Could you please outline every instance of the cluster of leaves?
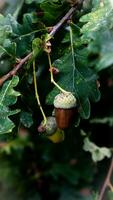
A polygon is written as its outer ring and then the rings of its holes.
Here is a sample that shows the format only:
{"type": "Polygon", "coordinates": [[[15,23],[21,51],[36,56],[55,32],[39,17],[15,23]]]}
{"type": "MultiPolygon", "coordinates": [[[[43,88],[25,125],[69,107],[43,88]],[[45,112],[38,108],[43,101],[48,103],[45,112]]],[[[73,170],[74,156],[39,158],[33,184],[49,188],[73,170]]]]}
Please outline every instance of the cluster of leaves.
{"type": "MultiPolygon", "coordinates": [[[[34,56],[29,62],[25,64],[17,76],[13,76],[10,80],[6,81],[0,89],[0,138],[1,144],[0,148],[2,157],[1,160],[7,159],[6,166],[15,165],[15,173],[20,181],[20,177],[19,171],[27,179],[22,182],[22,186],[31,188],[31,185],[36,185],[34,199],[53,198],[56,193],[59,199],[70,199],[94,199],[94,197],[83,197],[73,190],[74,186],[83,187],[84,184],[88,184],[92,182],[95,171],[91,161],[89,163],[90,157],[84,159],[84,154],[87,155],[82,149],[91,153],[94,161],[99,161],[106,157],[110,157],[111,153],[110,149],[103,147],[100,148],[95,144],[89,140],[88,135],[85,135],[83,146],[83,134],[81,134],[83,127],[80,123],[80,118],[85,119],[90,118],[91,102],[97,102],[100,98],[100,93],[98,87],[97,81],[100,71],[112,67],[113,61],[112,53],[113,49],[112,39],[113,37],[113,5],[109,0],[97,1],[91,1],[85,0],[82,9],[74,14],[70,23],[66,23],[51,40],[52,46],[51,59],[52,57],[52,65],[59,69],[59,73],[55,75],[56,82],[64,89],[71,92],[76,96],[78,103],[78,113],[76,117],[74,126],[66,131],[66,141],[59,145],[58,148],[42,137],[38,135],[37,128],[42,119],[39,108],[36,104],[33,89],[32,60],[35,59],[37,69],[37,80],[40,99],[44,108],[46,115],[51,115],[53,108],[53,102],[54,98],[60,91],[50,83],[50,79],[49,66],[47,56],[43,49],[45,39],[48,35],[48,30],[56,24],[66,13],[70,9],[70,5],[69,1],[63,0],[25,0],[18,3],[15,13],[9,14],[5,11],[5,16],[0,15],[0,73],[1,77],[14,67],[16,62],[34,50],[34,56]],[[46,194],[40,193],[47,187],[46,194]],[[36,192],[37,186],[41,196],[36,192]],[[86,168],[82,163],[87,162],[86,168]],[[17,86],[16,91],[13,88],[17,86]],[[63,182],[63,187],[60,187],[63,182]],[[82,185],[80,181],[82,179],[82,185]]],[[[16,184],[16,189],[20,187],[16,184]]],[[[12,172],[9,171],[8,175],[12,172]]]]}
{"type": "MultiPolygon", "coordinates": [[[[87,66],[88,62],[87,63],[87,58],[84,54],[83,49],[81,50],[82,43],[80,41],[79,30],[77,35],[76,31],[76,27],[73,23],[72,28],[70,25],[70,29],[73,29],[69,38],[69,26],[65,29],[64,34],[63,43],[62,38],[58,41],[62,45],[57,44],[57,49],[55,49],[55,44],[52,53],[53,58],[54,62],[53,65],[55,65],[60,71],[58,79],[58,83],[65,89],[72,92],[76,96],[78,100],[79,110],[80,116],[85,119],[89,118],[90,114],[90,105],[89,98],[93,101],[98,101],[100,95],[96,83],[97,78],[93,71],[87,66]],[[63,52],[64,45],[66,45],[66,50],[67,51],[63,52]],[[78,41],[78,44],[74,43],[77,37],[78,41]],[[70,37],[73,38],[70,44],[70,37]],[[81,56],[84,56],[82,60],[81,62],[81,56]],[[75,52],[71,49],[74,48],[75,52]],[[69,39],[65,40],[65,37],[69,39]],[[58,52],[60,47],[60,53],[58,52]]],[[[28,53],[32,50],[32,45],[35,54],[39,54],[41,39],[35,35],[39,33],[37,32],[43,31],[47,32],[47,24],[50,23],[53,25],[53,21],[56,22],[59,15],[61,15],[61,12],[66,2],[57,3],[53,2],[49,5],[48,1],[37,2],[37,8],[39,3],[40,9],[44,12],[44,16],[39,20],[36,15],[36,11],[29,14],[24,14],[23,20],[23,24],[21,26],[10,14],[6,17],[1,16],[1,56],[5,53],[13,59],[20,58],[28,53]],[[53,17],[52,12],[54,13],[59,9],[58,16],[55,15],[53,17]],[[49,13],[51,13],[51,16],[46,15],[49,13]],[[51,12],[47,9],[53,10],[51,12]],[[32,39],[33,41],[33,46],[32,43],[32,39]],[[61,9],[60,11],[59,6],[61,9]],[[36,28],[37,25],[37,30],[36,28]],[[34,32],[33,30],[34,27],[34,32]]],[[[53,104],[53,100],[55,96],[60,92],[54,87],[52,91],[48,95],[46,100],[47,104],[53,104]]],[[[31,4],[33,1],[28,1],[25,3],[31,4]]],[[[43,63],[44,66],[48,64],[43,63]]]]}

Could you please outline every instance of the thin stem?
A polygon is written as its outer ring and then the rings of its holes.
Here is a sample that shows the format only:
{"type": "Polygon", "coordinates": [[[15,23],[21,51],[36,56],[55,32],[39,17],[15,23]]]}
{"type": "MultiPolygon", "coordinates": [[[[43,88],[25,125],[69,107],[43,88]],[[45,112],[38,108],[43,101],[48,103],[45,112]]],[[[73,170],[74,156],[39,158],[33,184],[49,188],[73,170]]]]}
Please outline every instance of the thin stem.
{"type": "Polygon", "coordinates": [[[53,72],[52,68],[53,70],[50,56],[49,52],[48,54],[48,58],[50,70],[51,82],[52,83],[59,89],[62,93],[69,94],[69,92],[60,87],[54,80],[53,73],[53,72]]]}
{"type": "Polygon", "coordinates": [[[106,190],[106,189],[109,185],[111,176],[112,175],[113,167],[113,158],[112,158],[109,169],[107,175],[106,179],[105,180],[102,188],[100,192],[100,194],[98,200],[102,200],[104,196],[104,194],[106,190]]]}
{"type": "Polygon", "coordinates": [[[108,184],[108,186],[113,193],[113,186],[110,181],[108,184]]]}
{"type": "Polygon", "coordinates": [[[0,47],[3,51],[5,53],[12,58],[14,58],[14,55],[10,54],[4,47],[0,45],[0,47]]]}
{"type": "Polygon", "coordinates": [[[75,62],[75,57],[74,52],[73,39],[73,34],[72,29],[70,24],[70,35],[71,47],[72,57],[73,71],[73,90],[75,90],[75,69],[76,71],[75,62]]]}
{"type": "Polygon", "coordinates": [[[75,24],[71,21],[70,25],[71,23],[72,25],[80,30],[82,29],[77,25],[75,24]]]}
{"type": "Polygon", "coordinates": [[[46,32],[47,30],[47,28],[43,28],[43,29],[36,30],[28,33],[20,36],[14,39],[17,40],[18,38],[18,40],[22,38],[26,37],[32,34],[40,32],[45,30],[46,32]]]}
{"type": "Polygon", "coordinates": [[[47,119],[42,107],[40,101],[38,92],[37,87],[36,73],[35,66],[35,61],[33,61],[33,70],[34,84],[35,90],[35,94],[37,101],[39,107],[43,117],[44,123],[44,125],[46,125],[47,119]]]}

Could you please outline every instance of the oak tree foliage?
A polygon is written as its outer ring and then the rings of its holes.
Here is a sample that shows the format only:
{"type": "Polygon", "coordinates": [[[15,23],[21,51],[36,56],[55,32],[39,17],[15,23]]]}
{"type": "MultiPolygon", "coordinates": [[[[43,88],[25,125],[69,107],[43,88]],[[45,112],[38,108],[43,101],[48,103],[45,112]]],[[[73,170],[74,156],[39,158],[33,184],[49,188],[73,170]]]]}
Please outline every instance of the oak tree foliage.
{"type": "MultiPolygon", "coordinates": [[[[0,80],[11,71],[28,55],[32,52],[32,54],[15,74],[2,82],[0,89],[0,144],[1,159],[3,159],[3,163],[0,168],[0,174],[5,170],[11,182],[16,182],[15,188],[22,188],[17,193],[22,193],[29,189],[26,199],[44,199],[47,194],[46,199],[54,198],[54,194],[57,194],[59,200],[67,199],[71,200],[93,200],[95,195],[91,194],[90,197],[85,197],[77,191],[85,185],[90,185],[94,177],[95,171],[95,162],[111,156],[111,146],[98,146],[93,139],[90,128],[83,130],[85,122],[89,127],[93,124],[101,123],[106,124],[110,119],[112,122],[112,116],[103,116],[106,120],[100,118],[96,113],[92,115],[92,107],[96,106],[103,96],[103,91],[100,95],[99,80],[104,73],[111,74],[113,63],[113,6],[112,1],[108,0],[98,1],[100,0],[84,0],[82,6],[77,6],[70,20],[67,19],[51,38],[50,35],[52,30],[71,8],[74,4],[78,5],[83,1],[51,0],[22,0],[16,3],[15,9],[9,14],[7,8],[0,16],[0,80]],[[50,81],[50,65],[47,54],[45,50],[46,41],[51,41],[51,51],[50,55],[53,68],[57,69],[57,73],[54,73],[54,79],[58,85],[67,91],[71,92],[77,99],[77,111],[71,127],[65,131],[65,141],[59,144],[52,144],[44,134],[39,134],[37,129],[43,119],[40,111],[40,107],[37,103],[35,96],[33,72],[33,63],[35,62],[37,86],[39,94],[40,101],[46,116],[51,116],[54,108],[53,103],[55,96],[61,91],[50,81]],[[15,177],[21,182],[21,186],[15,181],[15,177]],[[42,194],[42,190],[46,190],[45,194],[42,194]],[[22,175],[25,179],[22,183],[22,175]],[[74,190],[75,185],[79,189],[74,190]]],[[[112,75],[109,80],[112,86],[112,75]]]]}

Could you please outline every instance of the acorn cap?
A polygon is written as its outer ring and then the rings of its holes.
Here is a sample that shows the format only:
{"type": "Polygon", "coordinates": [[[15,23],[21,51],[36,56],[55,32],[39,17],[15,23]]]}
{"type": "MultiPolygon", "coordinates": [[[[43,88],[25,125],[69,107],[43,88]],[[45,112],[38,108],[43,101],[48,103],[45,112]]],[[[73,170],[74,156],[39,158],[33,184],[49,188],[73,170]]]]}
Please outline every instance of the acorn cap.
{"type": "Polygon", "coordinates": [[[71,92],[66,94],[65,93],[61,93],[56,96],[54,100],[54,106],[55,108],[59,108],[66,109],[75,108],[77,104],[76,101],[76,99],[72,93],[71,92]]]}
{"type": "Polygon", "coordinates": [[[40,133],[44,133],[46,135],[52,135],[57,129],[56,118],[51,116],[49,117],[47,117],[47,121],[45,125],[44,122],[45,121],[42,121],[38,128],[38,132],[40,133]]]}
{"type": "Polygon", "coordinates": [[[55,117],[49,116],[51,117],[47,117],[46,130],[47,135],[51,135],[52,134],[57,130],[57,126],[55,117]]]}

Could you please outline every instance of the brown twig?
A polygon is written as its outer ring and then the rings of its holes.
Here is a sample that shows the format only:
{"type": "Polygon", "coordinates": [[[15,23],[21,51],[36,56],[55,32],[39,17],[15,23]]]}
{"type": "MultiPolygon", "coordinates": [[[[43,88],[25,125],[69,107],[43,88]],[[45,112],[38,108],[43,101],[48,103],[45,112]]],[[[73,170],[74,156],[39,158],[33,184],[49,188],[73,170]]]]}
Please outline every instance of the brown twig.
{"type": "MultiPolygon", "coordinates": [[[[60,28],[70,17],[74,12],[75,10],[80,8],[84,0],[80,0],[78,5],[73,6],[60,21],[54,26],[52,30],[49,34],[49,35],[51,39],[60,28]]],[[[18,70],[22,67],[24,63],[28,61],[31,57],[32,56],[32,52],[30,53],[24,58],[20,60],[19,64],[18,64],[9,72],[5,75],[0,78],[0,86],[9,78],[17,73],[18,70]]]]}
{"type": "Polygon", "coordinates": [[[14,76],[17,72],[22,66],[23,64],[31,58],[32,54],[33,53],[29,53],[27,56],[20,60],[20,62],[10,71],[5,75],[0,78],[0,86],[9,78],[12,76],[14,76]]]}
{"type": "Polygon", "coordinates": [[[50,35],[52,38],[55,34],[65,22],[66,21],[68,20],[73,13],[75,11],[76,7],[72,7],[64,17],[54,26],[52,31],[51,31],[49,35],[50,35]]]}
{"type": "Polygon", "coordinates": [[[52,38],[55,34],[65,22],[69,19],[70,19],[70,18],[73,14],[75,11],[76,10],[81,8],[81,4],[82,5],[84,0],[80,0],[79,3],[80,4],[75,4],[66,14],[54,27],[53,25],[53,30],[51,31],[49,35],[50,35],[52,38]]]}
{"type": "Polygon", "coordinates": [[[106,188],[109,187],[110,181],[111,176],[113,171],[113,158],[112,158],[108,172],[105,180],[100,193],[98,200],[102,200],[104,196],[105,190],[106,192],[106,188]]]}

